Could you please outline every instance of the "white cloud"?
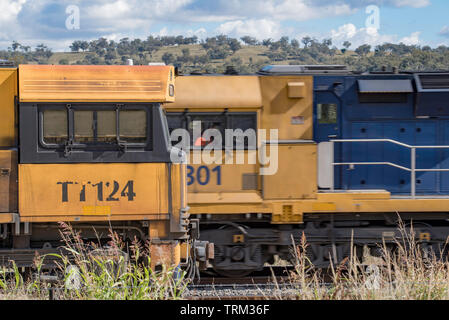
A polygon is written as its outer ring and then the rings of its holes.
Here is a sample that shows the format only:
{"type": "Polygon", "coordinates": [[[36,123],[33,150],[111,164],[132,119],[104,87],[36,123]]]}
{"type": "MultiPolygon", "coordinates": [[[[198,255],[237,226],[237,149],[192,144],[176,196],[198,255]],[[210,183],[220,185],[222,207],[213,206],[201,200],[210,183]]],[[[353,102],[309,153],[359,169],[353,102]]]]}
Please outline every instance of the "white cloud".
{"type": "Polygon", "coordinates": [[[416,8],[425,7],[431,4],[430,1],[431,0],[395,0],[391,2],[397,7],[403,7],[408,6],[416,8]]]}
{"type": "Polygon", "coordinates": [[[402,38],[399,42],[401,42],[407,45],[418,45],[420,44],[420,40],[419,37],[421,33],[422,32],[413,32],[410,36],[402,38]]]}
{"type": "Polygon", "coordinates": [[[444,26],[441,30],[439,34],[443,36],[449,37],[449,26],[444,26]]]}
{"type": "Polygon", "coordinates": [[[26,2],[26,0],[0,0],[0,24],[1,24],[15,20],[17,16],[26,2]]]}
{"type": "Polygon", "coordinates": [[[5,39],[11,40],[11,38],[18,34],[20,27],[17,20],[17,17],[27,0],[0,0],[0,40],[7,40],[5,39]]]}
{"type": "Polygon", "coordinates": [[[357,11],[349,5],[340,1],[336,4],[330,3],[316,4],[308,0],[220,0],[212,1],[208,0],[209,2],[202,8],[195,7],[195,11],[189,10],[184,12],[180,12],[179,17],[182,19],[188,18],[194,21],[218,21],[218,22],[244,20],[251,19],[251,20],[272,19],[278,21],[292,20],[293,21],[303,21],[330,16],[347,15],[357,11]],[[210,16],[213,20],[209,20],[210,16]]]}
{"type": "Polygon", "coordinates": [[[331,30],[331,35],[333,42],[337,47],[341,47],[344,41],[348,41],[352,43],[352,48],[355,48],[359,46],[364,44],[368,44],[374,46],[382,44],[386,42],[394,43],[401,42],[408,45],[416,45],[420,43],[420,32],[414,32],[409,36],[403,38],[398,41],[397,35],[380,34],[377,29],[373,28],[363,28],[357,29],[356,25],[350,24],[346,24],[341,26],[336,30],[331,30]]]}
{"type": "Polygon", "coordinates": [[[270,0],[264,0],[259,7],[262,11],[262,13],[268,17],[272,17],[279,20],[288,20],[303,21],[331,16],[348,15],[355,12],[348,4],[334,4],[323,6],[313,6],[309,5],[303,0],[285,0],[282,2],[270,0]]]}
{"type": "Polygon", "coordinates": [[[240,20],[227,22],[219,26],[216,30],[216,34],[223,34],[239,38],[246,35],[254,37],[258,39],[277,38],[282,35],[280,23],[276,21],[265,19],[258,20],[248,20],[244,21],[240,20]]]}
{"type": "Polygon", "coordinates": [[[131,8],[127,1],[119,0],[113,3],[109,3],[98,5],[93,5],[87,8],[87,13],[89,17],[100,19],[115,19],[120,18],[127,14],[131,13],[131,8]]]}
{"type": "Polygon", "coordinates": [[[395,7],[411,7],[416,8],[425,7],[431,4],[430,0],[343,0],[339,1],[333,0],[307,0],[306,2],[310,5],[322,5],[333,4],[336,2],[342,2],[348,4],[352,8],[361,8],[365,7],[369,5],[386,6],[395,7]]]}

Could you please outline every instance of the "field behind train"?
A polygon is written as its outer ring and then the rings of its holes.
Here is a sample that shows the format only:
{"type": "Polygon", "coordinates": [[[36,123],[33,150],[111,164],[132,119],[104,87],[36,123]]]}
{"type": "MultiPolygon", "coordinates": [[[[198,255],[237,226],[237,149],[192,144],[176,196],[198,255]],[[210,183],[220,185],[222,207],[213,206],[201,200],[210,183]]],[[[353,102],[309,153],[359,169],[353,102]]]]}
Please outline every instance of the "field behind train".
{"type": "MultiPolygon", "coordinates": [[[[263,284],[258,290],[257,299],[269,299],[282,300],[287,299],[310,300],[449,300],[449,262],[439,260],[430,252],[423,250],[425,244],[416,242],[412,230],[406,232],[401,226],[402,239],[397,239],[395,251],[379,244],[381,255],[367,264],[357,259],[354,252],[339,265],[333,265],[324,272],[313,267],[308,259],[307,250],[307,240],[303,237],[300,244],[292,245],[294,268],[289,270],[289,275],[282,283],[274,277],[269,285],[277,290],[265,291],[263,284]]],[[[64,226],[62,231],[64,235],[65,247],[74,260],[70,264],[66,256],[59,256],[59,280],[54,280],[42,270],[42,257],[36,257],[34,270],[31,276],[25,277],[13,263],[9,269],[3,268],[0,272],[0,300],[46,300],[50,299],[65,300],[168,300],[193,299],[189,294],[189,283],[185,273],[178,274],[176,270],[164,268],[155,272],[148,267],[149,258],[144,244],[135,243],[130,247],[129,260],[111,258],[111,255],[91,255],[79,235],[68,226],[64,226]]],[[[212,296],[208,295],[207,299],[224,299],[229,298],[246,300],[255,298],[240,290],[223,297],[218,290],[212,296]]],[[[108,250],[125,248],[117,235],[111,233],[111,242],[108,250]]]]}

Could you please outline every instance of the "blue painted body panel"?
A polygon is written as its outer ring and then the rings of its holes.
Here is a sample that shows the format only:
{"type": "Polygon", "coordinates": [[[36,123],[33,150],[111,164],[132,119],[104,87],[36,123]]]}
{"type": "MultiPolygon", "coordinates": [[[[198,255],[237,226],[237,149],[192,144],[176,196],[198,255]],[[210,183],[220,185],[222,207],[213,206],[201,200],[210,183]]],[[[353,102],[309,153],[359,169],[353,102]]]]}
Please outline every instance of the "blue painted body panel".
{"type": "MultiPolygon", "coordinates": [[[[404,102],[394,103],[361,103],[359,99],[357,80],[410,79],[414,84],[414,78],[413,74],[381,75],[349,75],[336,76],[314,75],[314,139],[318,142],[327,141],[334,138],[329,126],[317,123],[316,105],[322,103],[338,103],[338,130],[333,130],[338,139],[391,139],[412,145],[449,145],[449,118],[444,116],[423,118],[415,116],[415,105],[416,93],[407,93],[404,102]]],[[[348,165],[335,168],[335,188],[344,190],[355,189],[384,189],[389,191],[393,194],[409,194],[411,189],[409,172],[400,169],[387,166],[356,166],[351,170],[348,165]]],[[[391,162],[406,167],[411,168],[411,154],[410,149],[384,142],[374,143],[339,143],[335,145],[335,162],[391,162]]],[[[418,172],[416,178],[416,194],[449,194],[449,173],[433,172],[418,172]]],[[[416,151],[416,168],[449,168],[449,149],[421,149],[416,151]]]]}

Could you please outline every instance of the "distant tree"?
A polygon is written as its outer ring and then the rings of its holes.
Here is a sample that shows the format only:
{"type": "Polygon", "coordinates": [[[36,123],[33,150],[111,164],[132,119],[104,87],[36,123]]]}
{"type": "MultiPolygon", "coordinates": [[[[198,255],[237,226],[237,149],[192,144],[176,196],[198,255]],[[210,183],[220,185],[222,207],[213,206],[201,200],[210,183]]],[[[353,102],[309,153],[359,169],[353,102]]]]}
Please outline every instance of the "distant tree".
{"type": "Polygon", "coordinates": [[[182,52],[183,56],[190,56],[190,50],[189,48],[185,48],[181,50],[183,51],[182,52]]]}
{"type": "Polygon", "coordinates": [[[21,51],[26,53],[30,51],[31,47],[29,46],[27,46],[21,45],[20,48],[21,51]]]}
{"type": "Polygon", "coordinates": [[[35,53],[36,55],[41,57],[48,58],[53,54],[51,50],[45,45],[44,44],[40,44],[36,46],[35,53]]]}
{"type": "Polygon", "coordinates": [[[247,45],[257,45],[258,42],[256,38],[248,36],[246,36],[239,38],[247,45]]]}
{"type": "Polygon", "coordinates": [[[73,42],[72,45],[69,46],[72,52],[79,52],[79,51],[81,48],[80,43],[82,42],[78,40],[77,40],[73,42]]]}
{"type": "Polygon", "coordinates": [[[289,37],[283,36],[285,37],[281,37],[281,39],[279,41],[280,46],[282,49],[283,50],[287,50],[289,46],[289,37]]]}
{"type": "Polygon", "coordinates": [[[209,55],[205,54],[207,55],[195,56],[192,59],[192,61],[194,65],[199,65],[199,64],[203,65],[208,63],[210,60],[209,55]]]}
{"type": "Polygon", "coordinates": [[[281,47],[281,43],[278,41],[276,42],[272,42],[270,45],[270,50],[272,51],[276,51],[281,47]]]}
{"type": "Polygon", "coordinates": [[[184,36],[180,35],[176,37],[175,38],[175,44],[182,45],[184,44],[184,36]]]}
{"type": "Polygon", "coordinates": [[[354,51],[359,55],[366,55],[370,52],[371,48],[371,46],[366,44],[360,46],[354,51]]]}
{"type": "Polygon", "coordinates": [[[175,58],[173,54],[167,52],[163,54],[162,58],[163,62],[167,65],[173,64],[175,62],[175,58]]]}
{"type": "Polygon", "coordinates": [[[11,50],[12,48],[12,51],[16,52],[19,47],[20,49],[21,45],[19,42],[15,41],[14,40],[10,48],[11,50]]]}
{"type": "Polygon", "coordinates": [[[262,41],[262,45],[268,47],[270,47],[273,41],[270,37],[269,39],[265,39],[262,41]]]}
{"type": "Polygon", "coordinates": [[[234,53],[239,50],[241,49],[241,45],[239,41],[236,39],[229,39],[228,42],[228,44],[230,48],[234,53]]]}
{"type": "Polygon", "coordinates": [[[68,59],[64,58],[60,60],[59,59],[59,64],[62,65],[68,65],[69,63],[68,59]]]}
{"type": "Polygon", "coordinates": [[[330,38],[326,39],[323,39],[322,43],[323,45],[328,47],[332,46],[332,39],[330,38]]]}
{"type": "Polygon", "coordinates": [[[215,47],[208,50],[207,53],[210,59],[224,59],[230,55],[231,54],[229,50],[228,50],[224,47],[215,47]]]}
{"type": "Polygon", "coordinates": [[[113,60],[117,58],[117,56],[116,52],[114,48],[108,48],[104,58],[105,58],[106,62],[107,62],[111,63],[112,61],[113,60]]]}
{"type": "Polygon", "coordinates": [[[350,48],[348,47],[351,47],[352,44],[348,41],[345,41],[343,44],[343,46],[346,50],[350,48]]]}
{"type": "Polygon", "coordinates": [[[84,53],[89,47],[89,43],[86,41],[80,41],[80,44],[79,44],[81,51],[82,49],[84,53]]]}
{"type": "Polygon", "coordinates": [[[130,59],[130,57],[125,55],[124,54],[121,58],[122,63],[125,64],[126,64],[128,59],[130,59]]]}
{"type": "Polygon", "coordinates": [[[294,49],[299,49],[300,45],[299,41],[296,39],[292,39],[291,42],[291,47],[294,49]]]}
{"type": "Polygon", "coordinates": [[[307,36],[305,37],[300,41],[304,44],[304,47],[307,48],[312,41],[312,38],[308,36],[307,36]]]}

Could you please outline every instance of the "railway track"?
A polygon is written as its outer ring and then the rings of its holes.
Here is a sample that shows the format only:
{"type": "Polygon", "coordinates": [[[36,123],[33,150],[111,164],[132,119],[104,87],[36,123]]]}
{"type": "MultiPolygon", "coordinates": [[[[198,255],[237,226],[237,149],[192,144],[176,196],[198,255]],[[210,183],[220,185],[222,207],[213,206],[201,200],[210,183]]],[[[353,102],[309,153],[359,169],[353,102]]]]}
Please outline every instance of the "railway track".
{"type": "Polygon", "coordinates": [[[222,299],[233,300],[254,300],[277,299],[295,299],[297,295],[297,286],[289,282],[289,272],[293,267],[267,267],[261,271],[254,273],[250,276],[241,278],[228,278],[220,276],[209,270],[201,275],[202,276],[188,286],[185,295],[185,299],[198,300],[218,300],[222,299]]]}

